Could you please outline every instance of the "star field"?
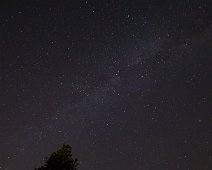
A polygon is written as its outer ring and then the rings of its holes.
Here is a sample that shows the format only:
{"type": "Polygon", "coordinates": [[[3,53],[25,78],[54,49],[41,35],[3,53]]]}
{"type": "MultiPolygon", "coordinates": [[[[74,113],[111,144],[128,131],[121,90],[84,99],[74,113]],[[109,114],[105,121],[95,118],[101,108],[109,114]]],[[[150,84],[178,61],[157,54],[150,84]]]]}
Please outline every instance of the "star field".
{"type": "Polygon", "coordinates": [[[84,1],[48,1],[34,0],[36,1],[0,2],[0,138],[0,170],[27,170],[36,168],[43,164],[44,158],[54,151],[63,143],[71,144],[73,148],[73,155],[79,158],[80,162],[79,170],[171,170],[212,170],[212,33],[212,8],[210,2],[194,0],[162,2],[158,1],[84,1]]]}

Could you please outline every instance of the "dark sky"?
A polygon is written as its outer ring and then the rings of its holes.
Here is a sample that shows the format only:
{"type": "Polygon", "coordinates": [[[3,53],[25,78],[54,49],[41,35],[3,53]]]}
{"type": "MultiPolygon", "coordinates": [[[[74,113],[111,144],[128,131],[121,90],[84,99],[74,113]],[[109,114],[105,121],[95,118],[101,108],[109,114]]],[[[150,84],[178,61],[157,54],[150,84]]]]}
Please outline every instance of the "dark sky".
{"type": "Polygon", "coordinates": [[[79,158],[80,162],[79,170],[212,170],[212,164],[212,4],[207,1],[187,0],[181,1],[175,0],[167,2],[153,1],[123,1],[119,0],[77,1],[66,1],[33,0],[29,1],[0,2],[0,91],[0,170],[31,170],[43,164],[43,159],[58,148],[62,143],[71,144],[73,148],[73,154],[79,158]]]}

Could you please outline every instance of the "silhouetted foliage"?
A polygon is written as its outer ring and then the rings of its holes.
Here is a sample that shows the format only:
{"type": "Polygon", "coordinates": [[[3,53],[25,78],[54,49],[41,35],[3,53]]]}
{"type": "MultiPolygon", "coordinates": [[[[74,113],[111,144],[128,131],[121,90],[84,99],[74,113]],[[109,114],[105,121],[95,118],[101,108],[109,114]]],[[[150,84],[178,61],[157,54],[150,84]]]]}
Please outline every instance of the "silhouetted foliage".
{"type": "Polygon", "coordinates": [[[50,157],[46,160],[45,165],[40,167],[41,168],[35,168],[35,170],[76,170],[78,165],[78,159],[73,159],[72,156],[72,147],[69,145],[67,145],[63,144],[61,148],[55,152],[52,153],[50,157]]]}

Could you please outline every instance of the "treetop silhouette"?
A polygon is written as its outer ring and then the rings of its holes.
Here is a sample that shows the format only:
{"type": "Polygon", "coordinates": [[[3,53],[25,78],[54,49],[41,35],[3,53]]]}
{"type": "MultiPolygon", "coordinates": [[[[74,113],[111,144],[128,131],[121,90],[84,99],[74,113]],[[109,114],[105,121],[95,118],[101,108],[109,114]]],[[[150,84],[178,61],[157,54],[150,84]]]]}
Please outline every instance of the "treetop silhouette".
{"type": "Polygon", "coordinates": [[[41,168],[35,168],[35,170],[76,170],[79,164],[78,165],[78,160],[76,157],[75,160],[72,156],[72,147],[69,145],[67,145],[63,144],[57,151],[52,153],[48,159],[46,160],[45,165],[40,167],[41,168]]]}

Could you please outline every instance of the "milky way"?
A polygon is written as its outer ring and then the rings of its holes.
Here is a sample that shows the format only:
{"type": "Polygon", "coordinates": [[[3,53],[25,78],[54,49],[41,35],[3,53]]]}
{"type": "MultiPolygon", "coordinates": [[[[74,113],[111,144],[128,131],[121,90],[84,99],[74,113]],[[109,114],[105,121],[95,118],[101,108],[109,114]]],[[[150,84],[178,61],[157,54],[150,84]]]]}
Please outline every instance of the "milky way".
{"type": "Polygon", "coordinates": [[[168,3],[156,1],[57,1],[59,2],[37,0],[29,2],[0,3],[0,53],[1,59],[0,86],[0,170],[26,170],[33,169],[43,164],[43,159],[64,143],[72,145],[74,156],[78,157],[80,161],[79,170],[175,170],[207,170],[212,169],[212,52],[212,8],[207,1],[172,1],[168,3]]]}

